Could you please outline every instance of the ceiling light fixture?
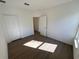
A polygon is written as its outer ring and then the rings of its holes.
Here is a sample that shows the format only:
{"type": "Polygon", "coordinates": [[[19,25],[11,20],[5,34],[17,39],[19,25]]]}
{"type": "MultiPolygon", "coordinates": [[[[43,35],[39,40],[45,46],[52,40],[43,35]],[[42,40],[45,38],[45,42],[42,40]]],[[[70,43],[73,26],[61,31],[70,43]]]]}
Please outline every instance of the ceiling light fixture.
{"type": "Polygon", "coordinates": [[[6,1],[0,0],[0,2],[5,3],[6,3],[6,1]]]}
{"type": "Polygon", "coordinates": [[[25,2],[24,5],[30,6],[28,5],[31,5],[25,2]]]}

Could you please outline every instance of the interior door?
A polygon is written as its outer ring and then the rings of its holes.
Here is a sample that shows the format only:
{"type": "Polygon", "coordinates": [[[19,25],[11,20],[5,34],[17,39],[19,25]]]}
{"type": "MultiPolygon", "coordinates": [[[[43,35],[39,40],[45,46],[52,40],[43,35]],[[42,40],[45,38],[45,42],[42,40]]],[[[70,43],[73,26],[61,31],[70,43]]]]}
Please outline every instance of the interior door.
{"type": "Polygon", "coordinates": [[[5,37],[7,38],[7,42],[10,42],[14,40],[19,38],[20,37],[20,33],[18,24],[18,20],[17,16],[8,15],[4,15],[3,20],[3,26],[5,37]]]}
{"type": "Polygon", "coordinates": [[[39,30],[40,34],[46,36],[46,32],[47,28],[45,27],[47,27],[46,23],[47,21],[46,20],[46,16],[41,16],[39,20],[39,30]]]}

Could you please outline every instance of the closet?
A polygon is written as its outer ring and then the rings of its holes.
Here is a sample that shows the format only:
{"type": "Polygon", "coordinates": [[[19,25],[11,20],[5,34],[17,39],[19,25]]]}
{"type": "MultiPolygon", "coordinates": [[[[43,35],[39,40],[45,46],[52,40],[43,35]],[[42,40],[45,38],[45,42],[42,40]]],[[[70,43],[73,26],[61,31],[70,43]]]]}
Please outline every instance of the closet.
{"type": "Polygon", "coordinates": [[[3,32],[7,42],[9,43],[10,42],[16,39],[20,38],[20,34],[18,22],[18,17],[13,15],[2,15],[2,22],[1,20],[3,32]]]}

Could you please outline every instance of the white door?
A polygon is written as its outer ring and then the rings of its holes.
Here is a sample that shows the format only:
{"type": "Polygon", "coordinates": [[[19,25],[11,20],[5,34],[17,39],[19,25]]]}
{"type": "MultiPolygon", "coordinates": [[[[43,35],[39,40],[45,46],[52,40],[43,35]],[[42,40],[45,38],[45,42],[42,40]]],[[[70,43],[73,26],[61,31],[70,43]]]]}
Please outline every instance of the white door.
{"type": "Polygon", "coordinates": [[[7,42],[10,42],[14,40],[19,38],[20,37],[20,33],[18,24],[18,20],[17,16],[5,15],[4,14],[3,21],[3,26],[5,37],[7,38],[7,42]]]}
{"type": "Polygon", "coordinates": [[[47,30],[46,25],[46,16],[41,16],[39,20],[39,30],[40,34],[46,36],[46,28],[47,30]]]}

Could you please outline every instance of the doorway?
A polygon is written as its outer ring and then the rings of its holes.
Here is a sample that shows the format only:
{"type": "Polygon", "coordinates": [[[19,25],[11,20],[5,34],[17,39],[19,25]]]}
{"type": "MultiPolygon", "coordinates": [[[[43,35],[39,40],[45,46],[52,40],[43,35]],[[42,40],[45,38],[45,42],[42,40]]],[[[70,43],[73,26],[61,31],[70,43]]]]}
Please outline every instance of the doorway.
{"type": "Polygon", "coordinates": [[[46,36],[47,34],[47,21],[46,16],[41,16],[39,17],[33,17],[34,30],[34,33],[37,34],[37,33],[41,35],[46,36]]]}
{"type": "Polygon", "coordinates": [[[34,34],[40,33],[39,32],[39,17],[33,17],[33,21],[34,27],[34,34]]]}

